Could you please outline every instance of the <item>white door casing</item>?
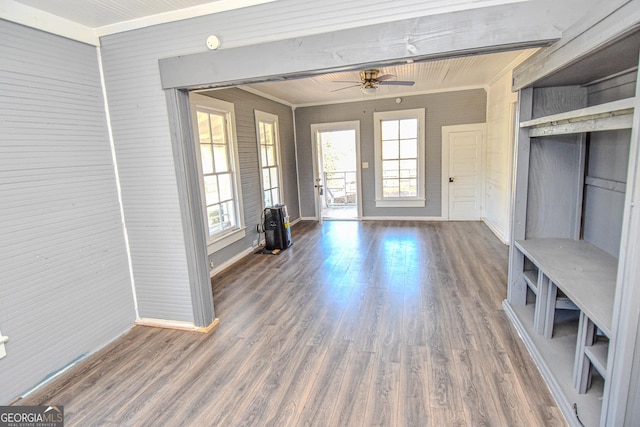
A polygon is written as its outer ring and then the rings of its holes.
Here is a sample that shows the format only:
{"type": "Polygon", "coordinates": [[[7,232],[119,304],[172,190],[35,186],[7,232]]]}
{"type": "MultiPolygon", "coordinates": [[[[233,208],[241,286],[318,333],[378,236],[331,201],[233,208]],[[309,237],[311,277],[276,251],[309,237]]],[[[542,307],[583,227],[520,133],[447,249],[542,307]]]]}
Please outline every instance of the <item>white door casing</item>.
{"type": "Polygon", "coordinates": [[[484,158],[486,125],[483,123],[442,127],[442,219],[457,220],[480,220],[483,214],[484,198],[484,158]]]}
{"type": "Polygon", "coordinates": [[[360,120],[318,124],[311,124],[312,157],[315,198],[314,196],[316,218],[321,225],[322,223],[322,205],[323,197],[319,190],[318,185],[325,186],[321,178],[323,169],[320,142],[318,137],[320,133],[325,132],[345,130],[355,130],[356,165],[357,169],[356,173],[357,189],[357,204],[358,220],[362,219],[362,202],[361,197],[362,191],[361,172],[360,135],[360,120]]]}

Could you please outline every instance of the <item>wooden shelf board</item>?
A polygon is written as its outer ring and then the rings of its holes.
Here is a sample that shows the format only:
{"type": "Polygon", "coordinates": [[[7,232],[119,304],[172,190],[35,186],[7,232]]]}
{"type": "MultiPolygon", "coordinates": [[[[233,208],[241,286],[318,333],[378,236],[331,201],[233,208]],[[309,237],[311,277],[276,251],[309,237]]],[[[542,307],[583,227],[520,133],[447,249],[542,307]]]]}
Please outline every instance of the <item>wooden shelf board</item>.
{"type": "Polygon", "coordinates": [[[599,372],[602,377],[606,379],[606,371],[608,352],[608,341],[597,341],[594,345],[585,347],[585,353],[590,360],[595,369],[599,372]]]}
{"type": "Polygon", "coordinates": [[[635,99],[634,97],[601,104],[576,110],[542,117],[523,122],[520,125],[521,128],[529,128],[537,126],[550,126],[557,124],[596,119],[608,116],[623,115],[633,114],[635,99]]]}
{"type": "Polygon", "coordinates": [[[537,295],[537,275],[538,275],[537,271],[531,270],[526,270],[523,272],[523,276],[525,280],[534,293],[537,295]]]}
{"type": "Polygon", "coordinates": [[[574,414],[572,406],[573,402],[577,404],[580,419],[585,426],[590,427],[599,425],[602,406],[602,398],[604,387],[604,383],[600,377],[594,377],[591,388],[584,394],[580,394],[573,386],[573,368],[577,338],[577,320],[557,324],[554,330],[554,338],[548,340],[533,330],[534,306],[530,305],[523,306],[511,305],[505,300],[503,304],[506,313],[511,319],[548,385],[567,421],[570,426],[580,426],[574,414]]]}
{"type": "Polygon", "coordinates": [[[556,122],[531,128],[529,130],[529,137],[535,138],[536,137],[573,134],[611,130],[630,129],[633,123],[633,110],[628,110],[622,115],[608,115],[586,119],[577,119],[566,122],[556,122]]]}
{"type": "Polygon", "coordinates": [[[564,297],[560,297],[556,299],[556,309],[567,310],[579,310],[579,308],[568,298],[564,297]]]}
{"type": "Polygon", "coordinates": [[[554,284],[586,314],[607,336],[611,336],[611,328],[617,269],[617,260],[610,255],[585,241],[566,239],[532,239],[516,241],[516,247],[552,280],[554,284]]]}
{"type": "Polygon", "coordinates": [[[587,176],[585,179],[585,185],[587,185],[617,192],[624,193],[626,192],[626,183],[612,180],[595,177],[587,176]]]}

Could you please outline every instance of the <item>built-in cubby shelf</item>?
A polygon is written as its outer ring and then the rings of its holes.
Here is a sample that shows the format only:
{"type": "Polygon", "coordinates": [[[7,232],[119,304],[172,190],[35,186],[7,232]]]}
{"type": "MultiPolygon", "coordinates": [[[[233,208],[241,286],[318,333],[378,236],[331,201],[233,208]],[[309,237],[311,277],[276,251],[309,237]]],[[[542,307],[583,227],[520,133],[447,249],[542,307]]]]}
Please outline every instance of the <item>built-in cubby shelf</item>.
{"type": "MultiPolygon", "coordinates": [[[[578,332],[578,323],[574,315],[573,320],[562,320],[556,327],[554,339],[548,339],[534,330],[533,321],[535,308],[531,303],[524,306],[513,306],[505,302],[504,308],[542,374],[555,397],[560,407],[572,413],[574,412],[573,405],[575,404],[584,426],[589,427],[597,426],[601,411],[604,388],[604,382],[601,377],[593,377],[587,393],[580,393],[574,386],[572,377],[574,370],[575,357],[578,332]]],[[[569,426],[580,425],[576,422],[569,421],[569,426]]]]}
{"type": "Polygon", "coordinates": [[[608,351],[608,341],[597,341],[591,346],[585,346],[585,353],[590,360],[594,367],[600,374],[605,379],[607,375],[606,371],[608,351]]]}
{"type": "Polygon", "coordinates": [[[613,336],[613,323],[619,261],[617,257],[620,241],[619,227],[622,222],[622,201],[628,186],[617,169],[627,167],[624,157],[629,147],[624,139],[633,125],[636,96],[586,107],[587,99],[579,86],[533,89],[525,95],[531,104],[525,111],[528,117],[539,117],[520,122],[519,146],[515,206],[516,224],[510,259],[510,295],[505,308],[543,374],[570,425],[597,425],[602,416],[604,386],[611,378],[609,338],[613,336]],[[543,115],[547,112],[563,111],[567,112],[543,115]],[[580,414],[575,414],[574,403],[580,414]]]}
{"type": "Polygon", "coordinates": [[[581,310],[608,336],[610,335],[616,281],[617,261],[614,257],[585,241],[566,239],[532,239],[516,241],[516,247],[530,260],[581,310]]]}
{"type": "Polygon", "coordinates": [[[637,5],[627,1],[624,6],[614,7],[618,17],[601,26],[575,26],[566,42],[532,57],[514,70],[514,88],[519,90],[515,146],[508,290],[503,306],[541,372],[569,426],[576,427],[639,425],[640,358],[639,320],[640,293],[636,292],[638,256],[635,246],[640,238],[635,197],[640,187],[640,83],[639,75],[640,45],[637,5]],[[632,16],[633,28],[623,25],[632,16]],[[614,28],[622,30],[614,36],[614,28]]]}
{"type": "Polygon", "coordinates": [[[537,296],[537,282],[538,272],[533,270],[525,270],[523,274],[525,281],[527,281],[528,285],[537,296]]]}
{"type": "Polygon", "coordinates": [[[558,135],[631,128],[633,124],[633,117],[635,98],[627,98],[567,112],[542,117],[526,121],[520,123],[520,128],[529,128],[529,137],[551,136],[558,135]]]}

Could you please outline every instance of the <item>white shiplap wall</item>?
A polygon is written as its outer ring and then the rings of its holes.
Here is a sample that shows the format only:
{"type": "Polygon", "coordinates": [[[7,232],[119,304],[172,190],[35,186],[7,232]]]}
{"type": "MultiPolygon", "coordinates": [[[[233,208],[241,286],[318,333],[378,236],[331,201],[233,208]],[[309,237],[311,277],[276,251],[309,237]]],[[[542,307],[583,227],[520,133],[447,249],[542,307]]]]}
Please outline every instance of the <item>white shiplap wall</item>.
{"type": "Polygon", "coordinates": [[[517,93],[511,92],[512,72],[507,72],[489,87],[487,94],[487,140],[485,209],[484,220],[503,241],[509,241],[510,229],[510,207],[511,197],[510,193],[511,169],[511,162],[514,126],[511,115],[511,104],[517,101],[517,93]]]}
{"type": "Polygon", "coordinates": [[[87,45],[0,20],[0,331],[9,337],[6,358],[0,360],[0,404],[5,404],[73,361],[100,348],[130,328],[136,319],[114,171],[103,102],[96,48],[87,45]]]}

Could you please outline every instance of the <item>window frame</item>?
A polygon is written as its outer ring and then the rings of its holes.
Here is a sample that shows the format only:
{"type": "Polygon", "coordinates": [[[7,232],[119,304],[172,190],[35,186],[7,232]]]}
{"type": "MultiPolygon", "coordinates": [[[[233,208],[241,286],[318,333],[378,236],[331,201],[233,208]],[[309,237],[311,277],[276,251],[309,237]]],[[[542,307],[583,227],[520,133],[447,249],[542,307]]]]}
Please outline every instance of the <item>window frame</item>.
{"type": "Polygon", "coordinates": [[[235,104],[195,93],[190,93],[190,100],[194,142],[197,147],[196,151],[199,181],[201,204],[203,211],[205,230],[209,231],[206,237],[208,253],[210,255],[245,237],[246,233],[243,205],[236,125],[235,110],[235,104]],[[226,128],[228,145],[229,167],[231,172],[232,188],[234,193],[236,225],[232,228],[225,230],[218,234],[211,234],[209,228],[201,151],[200,147],[201,143],[199,133],[197,111],[224,115],[226,122],[226,128]]]}
{"type": "Polygon", "coordinates": [[[375,197],[376,207],[424,207],[426,203],[425,190],[425,165],[426,161],[425,150],[425,135],[426,129],[425,108],[412,109],[378,112],[374,112],[374,144],[375,166],[375,197]],[[408,197],[385,197],[383,190],[382,152],[381,123],[386,120],[401,120],[404,119],[417,119],[418,124],[417,135],[417,189],[416,196],[408,197]]]}
{"type": "Polygon", "coordinates": [[[274,129],[274,140],[276,161],[276,165],[278,173],[278,190],[279,204],[284,204],[284,198],[285,194],[284,190],[283,173],[282,169],[281,150],[279,123],[279,116],[275,114],[269,113],[255,109],[254,111],[256,135],[256,140],[258,152],[259,177],[260,183],[261,205],[263,211],[266,207],[264,197],[263,167],[262,160],[262,146],[260,138],[260,131],[259,126],[260,122],[273,124],[274,129]]]}

